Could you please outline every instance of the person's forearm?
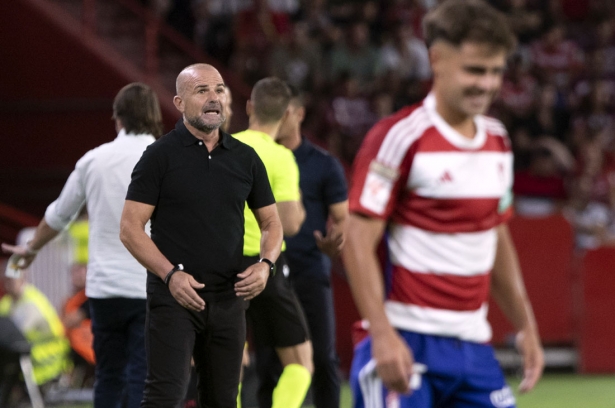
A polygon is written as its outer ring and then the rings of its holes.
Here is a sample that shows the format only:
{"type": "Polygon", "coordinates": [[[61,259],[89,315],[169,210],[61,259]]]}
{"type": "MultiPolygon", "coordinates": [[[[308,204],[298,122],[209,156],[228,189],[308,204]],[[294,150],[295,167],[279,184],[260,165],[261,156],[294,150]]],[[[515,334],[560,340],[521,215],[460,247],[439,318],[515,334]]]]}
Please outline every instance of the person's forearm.
{"type": "Polygon", "coordinates": [[[280,254],[283,238],[283,229],[281,223],[276,220],[270,220],[262,225],[261,231],[260,254],[261,258],[266,258],[274,262],[277,260],[280,254]]]}
{"type": "Polygon", "coordinates": [[[368,321],[370,333],[374,336],[392,329],[385,312],[384,305],[384,285],[381,275],[381,268],[377,259],[375,241],[369,237],[374,235],[365,231],[360,224],[359,217],[351,216],[348,222],[346,244],[342,253],[351,291],[361,317],[368,321]]]}
{"type": "Polygon", "coordinates": [[[50,241],[56,237],[60,232],[60,231],[51,228],[44,218],[40,222],[36,229],[34,236],[27,244],[29,248],[34,251],[38,251],[43,247],[50,241]]]}
{"type": "Polygon", "coordinates": [[[524,284],[517,255],[509,232],[507,226],[500,226],[498,229],[498,241],[495,261],[491,279],[491,293],[505,315],[517,330],[529,330],[537,332],[537,327],[534,315],[524,284]]]}
{"type": "Polygon", "coordinates": [[[122,222],[120,237],[123,244],[139,263],[145,267],[149,271],[155,274],[159,277],[164,280],[167,274],[174,266],[160,251],[153,241],[145,232],[143,227],[137,226],[126,225],[122,222]]]}
{"type": "Polygon", "coordinates": [[[299,201],[288,201],[277,203],[277,205],[279,216],[283,230],[283,234],[288,237],[296,235],[299,231],[306,217],[306,213],[303,204],[299,201]]]}

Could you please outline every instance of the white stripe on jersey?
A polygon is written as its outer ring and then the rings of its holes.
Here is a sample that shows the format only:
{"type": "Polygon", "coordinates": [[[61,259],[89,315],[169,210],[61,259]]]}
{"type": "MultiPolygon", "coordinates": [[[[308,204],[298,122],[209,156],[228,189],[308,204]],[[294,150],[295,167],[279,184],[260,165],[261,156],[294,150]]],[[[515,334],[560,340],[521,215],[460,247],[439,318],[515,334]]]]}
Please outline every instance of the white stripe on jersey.
{"type": "Polygon", "coordinates": [[[377,155],[376,160],[390,168],[398,169],[406,154],[408,149],[412,143],[422,136],[426,129],[434,125],[429,120],[426,112],[423,107],[418,107],[407,117],[396,123],[387,133],[382,143],[377,155]]]}
{"type": "Polygon", "coordinates": [[[485,231],[468,233],[436,233],[409,226],[393,224],[390,229],[389,244],[390,254],[392,263],[413,272],[437,274],[446,274],[467,277],[485,274],[490,272],[495,258],[497,235],[494,228],[485,231]]]}
{"type": "Polygon", "coordinates": [[[364,408],[384,408],[383,389],[383,383],[376,371],[376,361],[372,359],[359,371],[358,378],[364,404],[364,408]]]}
{"type": "Polygon", "coordinates": [[[512,186],[513,175],[512,170],[513,153],[485,151],[469,152],[465,151],[459,152],[418,152],[414,157],[411,171],[407,186],[418,195],[424,197],[446,199],[473,198],[502,198],[512,186]]]}
{"type": "Polygon", "coordinates": [[[486,303],[475,311],[451,311],[428,308],[387,300],[384,304],[388,319],[393,327],[404,330],[427,334],[458,338],[463,340],[480,343],[488,342],[491,338],[492,332],[487,320],[488,307],[486,303]]]}

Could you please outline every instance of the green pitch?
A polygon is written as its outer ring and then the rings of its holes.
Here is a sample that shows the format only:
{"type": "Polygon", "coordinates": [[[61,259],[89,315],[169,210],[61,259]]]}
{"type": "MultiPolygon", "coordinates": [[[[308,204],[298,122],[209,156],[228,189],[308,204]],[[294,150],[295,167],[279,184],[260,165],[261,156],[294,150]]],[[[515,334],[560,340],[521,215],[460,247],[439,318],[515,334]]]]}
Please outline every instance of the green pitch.
{"type": "MultiPolygon", "coordinates": [[[[517,400],[517,408],[615,408],[615,376],[604,376],[564,374],[546,374],[535,390],[528,394],[520,395],[516,392],[517,400]]],[[[350,390],[346,385],[342,391],[341,408],[351,408],[350,390]]],[[[509,383],[515,391],[520,380],[515,378],[509,378],[509,383]]]]}
{"type": "MultiPolygon", "coordinates": [[[[517,408],[615,408],[615,376],[580,375],[568,374],[546,374],[534,391],[524,395],[517,395],[517,408]]],[[[340,408],[351,408],[350,390],[347,384],[342,388],[341,403],[340,408]]],[[[67,405],[56,408],[91,408],[91,405],[67,405]]],[[[515,390],[520,380],[516,378],[509,378],[509,383],[515,390]]]]}

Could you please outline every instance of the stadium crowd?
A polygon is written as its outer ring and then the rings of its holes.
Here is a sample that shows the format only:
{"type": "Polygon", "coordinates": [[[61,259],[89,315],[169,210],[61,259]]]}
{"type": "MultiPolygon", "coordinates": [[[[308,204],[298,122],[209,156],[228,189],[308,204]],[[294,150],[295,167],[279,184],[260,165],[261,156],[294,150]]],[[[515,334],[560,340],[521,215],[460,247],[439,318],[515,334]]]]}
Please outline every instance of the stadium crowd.
{"type": "MultiPolygon", "coordinates": [[[[305,135],[337,156],[348,170],[367,130],[378,120],[405,106],[421,100],[429,89],[431,78],[427,50],[422,38],[421,19],[439,0],[141,0],[157,11],[172,26],[251,85],[261,78],[272,75],[282,78],[306,93],[306,116],[303,128],[305,135]]],[[[582,247],[610,244],[613,240],[612,221],[615,204],[615,141],[613,137],[615,88],[615,3],[608,0],[489,0],[491,4],[504,12],[519,40],[517,50],[511,57],[500,96],[490,113],[504,122],[510,134],[515,155],[515,190],[517,213],[543,215],[566,208],[565,213],[580,233],[578,245],[582,247]]]]}

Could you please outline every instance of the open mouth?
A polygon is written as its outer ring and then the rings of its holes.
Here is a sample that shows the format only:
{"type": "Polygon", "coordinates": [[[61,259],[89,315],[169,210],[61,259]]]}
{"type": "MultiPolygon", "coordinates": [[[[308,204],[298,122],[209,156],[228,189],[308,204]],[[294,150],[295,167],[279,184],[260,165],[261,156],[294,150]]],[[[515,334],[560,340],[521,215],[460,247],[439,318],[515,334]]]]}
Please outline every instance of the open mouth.
{"type": "Polygon", "coordinates": [[[213,115],[219,115],[220,113],[220,109],[214,108],[211,108],[204,110],[204,114],[213,115]]]}

